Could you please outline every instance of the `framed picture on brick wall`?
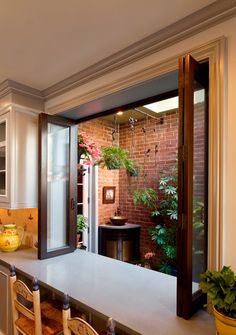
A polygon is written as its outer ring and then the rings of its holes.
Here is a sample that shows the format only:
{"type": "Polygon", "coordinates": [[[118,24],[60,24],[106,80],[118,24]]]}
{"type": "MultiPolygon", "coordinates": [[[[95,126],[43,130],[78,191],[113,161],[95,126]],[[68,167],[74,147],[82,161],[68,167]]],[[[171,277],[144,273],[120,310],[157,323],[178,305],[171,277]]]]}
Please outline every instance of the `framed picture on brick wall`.
{"type": "Polygon", "coordinates": [[[103,187],[103,204],[105,204],[114,203],[115,201],[115,193],[116,187],[114,186],[105,186],[107,187],[103,187]]]}

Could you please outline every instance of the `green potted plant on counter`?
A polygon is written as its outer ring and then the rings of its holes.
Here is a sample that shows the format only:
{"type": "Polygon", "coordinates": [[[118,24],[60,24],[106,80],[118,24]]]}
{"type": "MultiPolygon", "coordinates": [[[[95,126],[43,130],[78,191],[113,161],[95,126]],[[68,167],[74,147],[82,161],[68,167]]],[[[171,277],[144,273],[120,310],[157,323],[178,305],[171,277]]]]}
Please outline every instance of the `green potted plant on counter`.
{"type": "Polygon", "coordinates": [[[201,276],[203,280],[200,284],[200,287],[205,294],[206,292],[208,296],[212,305],[216,323],[217,334],[222,335],[236,335],[236,276],[229,266],[224,266],[221,271],[210,271],[208,270],[204,273],[201,276]]]}

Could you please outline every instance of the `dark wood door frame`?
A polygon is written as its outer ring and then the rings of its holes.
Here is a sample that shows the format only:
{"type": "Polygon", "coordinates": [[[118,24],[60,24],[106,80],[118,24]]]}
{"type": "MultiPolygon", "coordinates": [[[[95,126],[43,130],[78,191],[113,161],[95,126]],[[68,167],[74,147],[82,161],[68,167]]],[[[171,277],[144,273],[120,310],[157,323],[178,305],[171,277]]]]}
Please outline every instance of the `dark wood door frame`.
{"type": "Polygon", "coordinates": [[[38,258],[41,259],[48,258],[71,252],[76,249],[76,224],[75,224],[77,208],[77,188],[76,190],[77,172],[76,168],[77,160],[77,126],[74,121],[63,117],[53,116],[42,113],[39,116],[39,166],[38,164],[39,171],[38,210],[38,258]],[[69,160],[69,197],[67,200],[69,205],[68,208],[66,223],[67,229],[67,236],[68,246],[48,252],[47,249],[47,201],[48,197],[47,190],[47,163],[48,165],[47,145],[48,123],[69,127],[70,135],[69,160]]]}
{"type": "MultiPolygon", "coordinates": [[[[202,86],[208,88],[208,72],[189,55],[179,59],[179,146],[178,169],[178,197],[179,201],[178,208],[177,252],[177,270],[178,274],[177,281],[177,315],[187,319],[189,319],[196,309],[203,305],[205,297],[200,290],[192,295],[192,237],[193,231],[192,227],[193,217],[193,162],[194,158],[193,154],[194,98],[194,81],[196,80],[202,84],[202,86]]],[[[207,206],[204,212],[205,221],[207,224],[207,206]]],[[[205,199],[207,199],[207,186],[205,192],[205,199]]],[[[208,120],[206,123],[206,129],[208,132],[208,120]]],[[[207,162],[207,151],[206,149],[205,158],[207,162]]],[[[205,143],[206,148],[208,148],[208,143],[205,143]]],[[[208,167],[206,163],[205,169],[208,170],[208,167]]],[[[205,242],[207,243],[207,238],[205,242]]]]}

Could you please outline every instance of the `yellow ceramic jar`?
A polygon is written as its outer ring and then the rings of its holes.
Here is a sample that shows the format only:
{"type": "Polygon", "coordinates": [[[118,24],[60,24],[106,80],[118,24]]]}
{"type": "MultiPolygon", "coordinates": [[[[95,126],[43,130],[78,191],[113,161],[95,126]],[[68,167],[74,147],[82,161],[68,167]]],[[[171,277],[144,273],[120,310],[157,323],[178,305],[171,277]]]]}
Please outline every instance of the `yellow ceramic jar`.
{"type": "MultiPolygon", "coordinates": [[[[6,224],[8,225],[3,225],[3,230],[1,234],[0,235],[0,250],[6,252],[10,252],[14,251],[19,247],[21,243],[21,239],[18,233],[17,227],[16,226],[15,224],[6,224]]],[[[22,229],[24,231],[22,227],[19,227],[18,229],[22,229]]],[[[23,236],[23,231],[22,233],[22,238],[23,236]]]]}

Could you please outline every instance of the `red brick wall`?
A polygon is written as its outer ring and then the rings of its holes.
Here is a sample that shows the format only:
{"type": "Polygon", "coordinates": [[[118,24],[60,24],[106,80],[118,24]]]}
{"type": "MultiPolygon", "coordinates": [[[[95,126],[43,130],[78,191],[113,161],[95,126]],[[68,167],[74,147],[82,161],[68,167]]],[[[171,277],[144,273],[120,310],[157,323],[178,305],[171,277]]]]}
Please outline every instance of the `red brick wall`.
{"type": "MultiPolygon", "coordinates": [[[[99,204],[98,202],[99,212],[99,224],[110,222],[108,217],[113,216],[118,206],[121,210],[121,214],[127,216],[129,223],[141,224],[141,237],[140,241],[142,258],[147,251],[155,251],[157,245],[152,242],[149,234],[147,228],[153,225],[150,216],[150,210],[141,206],[135,208],[133,202],[132,193],[134,189],[146,187],[158,188],[158,180],[160,172],[176,164],[178,141],[178,116],[177,111],[173,112],[163,113],[157,120],[151,119],[138,121],[134,132],[131,132],[129,125],[125,124],[120,126],[119,141],[120,146],[129,150],[131,159],[138,162],[141,165],[142,169],[138,177],[130,177],[126,170],[110,170],[99,168],[98,194],[99,204]],[[102,192],[103,186],[116,186],[116,198],[114,204],[102,204],[102,192]],[[145,149],[150,150],[146,157],[144,162],[145,149]],[[160,118],[164,118],[164,123],[160,124],[160,118]],[[146,140],[145,138],[144,129],[146,134],[146,140]]],[[[79,131],[84,131],[94,139],[99,147],[112,145],[112,135],[113,123],[99,119],[95,119],[90,121],[80,124],[79,131]]]]}
{"type": "MultiPolygon", "coordinates": [[[[177,164],[178,136],[178,111],[164,112],[156,119],[147,118],[149,120],[138,121],[133,132],[128,124],[121,125],[119,133],[119,146],[129,150],[131,159],[138,162],[143,167],[138,177],[130,177],[126,170],[110,170],[99,168],[98,190],[99,202],[99,224],[110,222],[108,217],[113,216],[118,206],[121,210],[121,214],[127,216],[129,223],[141,224],[141,256],[143,257],[146,252],[156,250],[156,244],[152,242],[149,234],[147,230],[153,223],[150,217],[150,210],[142,206],[135,208],[133,202],[132,193],[135,189],[147,187],[151,187],[157,190],[160,172],[164,171],[177,164]],[[102,191],[104,186],[116,186],[116,198],[114,204],[102,204],[102,191]],[[149,152],[144,160],[145,153],[149,148],[149,152]],[[163,118],[164,123],[160,124],[160,118],[163,118]]],[[[90,135],[96,142],[98,146],[108,146],[112,145],[112,135],[113,123],[99,119],[96,119],[80,124],[79,130],[84,131],[90,135]]],[[[203,139],[202,114],[199,108],[195,118],[195,136],[194,140],[197,144],[195,147],[195,156],[196,161],[195,172],[196,195],[202,195],[203,185],[202,162],[203,164],[203,139]]]]}
{"type": "Polygon", "coordinates": [[[142,170],[138,177],[130,177],[125,170],[120,171],[120,206],[122,213],[128,217],[128,223],[141,224],[141,253],[142,258],[147,251],[156,251],[156,244],[152,241],[147,229],[154,224],[151,219],[150,214],[150,210],[142,206],[134,207],[132,194],[135,189],[149,187],[153,188],[157,191],[158,187],[159,173],[176,164],[178,144],[178,114],[176,110],[172,112],[162,113],[156,120],[149,118],[148,120],[138,121],[132,134],[129,125],[125,124],[120,127],[120,146],[128,149],[132,160],[136,161],[142,166],[142,170]],[[149,151],[144,162],[145,151],[149,151]],[[160,118],[163,118],[164,123],[160,124],[160,118]]]}

